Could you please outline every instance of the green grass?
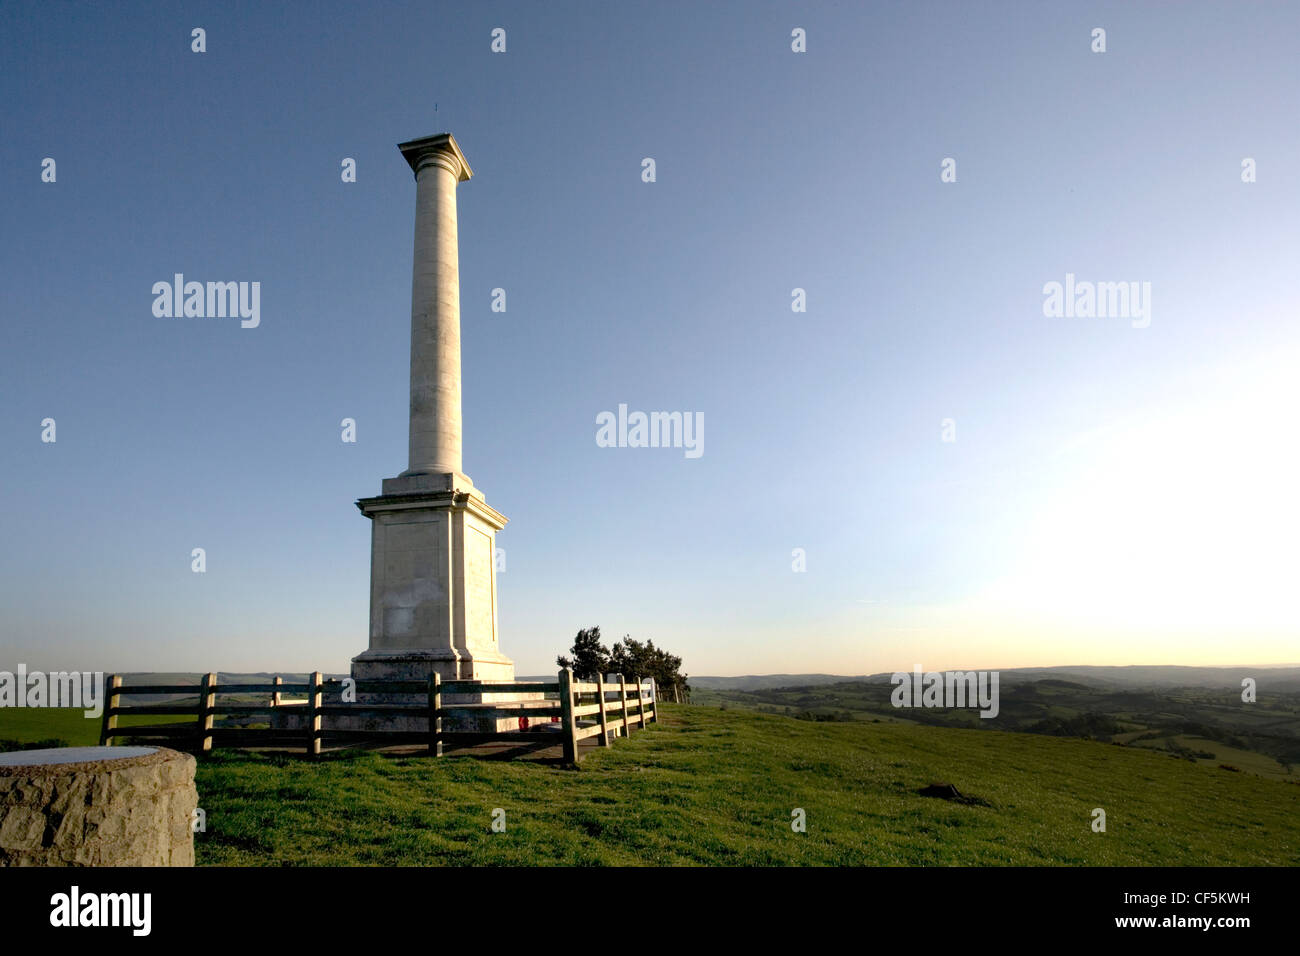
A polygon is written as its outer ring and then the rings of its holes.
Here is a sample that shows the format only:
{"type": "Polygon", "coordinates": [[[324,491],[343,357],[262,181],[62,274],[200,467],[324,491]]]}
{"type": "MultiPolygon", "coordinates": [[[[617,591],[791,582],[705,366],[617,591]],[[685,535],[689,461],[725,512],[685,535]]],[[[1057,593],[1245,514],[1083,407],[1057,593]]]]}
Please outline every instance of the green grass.
{"type": "MultiPolygon", "coordinates": [[[[224,752],[199,761],[198,786],[208,831],[195,837],[201,865],[807,864],[966,865],[1295,865],[1300,862],[1300,785],[1222,770],[1148,751],[1068,738],[884,723],[815,723],[746,712],[666,705],[662,722],[585,758],[578,771],[537,763],[353,753],[310,763],[298,757],[224,752]],[[919,787],[945,781],[991,805],[965,806],[916,795],[919,787]],[[807,834],[791,832],[791,811],[798,806],[807,812],[807,834]],[[1107,833],[1091,832],[1094,807],[1107,811],[1107,833]],[[491,832],[492,810],[506,810],[506,833],[491,832]]],[[[0,711],[0,737],[14,736],[8,716],[0,711]]]]}
{"type": "Polygon", "coordinates": [[[1165,745],[1170,742],[1176,746],[1195,753],[1205,752],[1214,755],[1209,758],[1197,758],[1197,762],[1216,767],[1223,764],[1235,767],[1241,771],[1279,779],[1296,779],[1296,775],[1268,756],[1232,747],[1224,743],[1193,735],[1174,735],[1169,737],[1142,742],[1136,745],[1153,749],[1170,749],[1165,745]]]}
{"type": "Polygon", "coordinates": [[[972,708],[896,708],[891,704],[892,683],[854,680],[808,686],[771,687],[748,690],[700,688],[693,692],[693,703],[825,721],[876,720],[897,714],[919,725],[1030,733],[1126,743],[1151,749],[1178,751],[1186,738],[1216,742],[1223,747],[1191,747],[1191,751],[1220,754],[1244,772],[1300,782],[1300,692],[1284,684],[1251,703],[1243,702],[1236,690],[1200,687],[1087,686],[1069,681],[1047,679],[1001,685],[999,717],[994,721],[981,719],[972,708]]]}
{"type": "MultiPolygon", "coordinates": [[[[102,718],[85,718],[83,710],[63,708],[7,708],[0,708],[0,740],[27,742],[57,740],[68,746],[90,746],[99,744],[102,718]]],[[[173,715],[141,716],[120,716],[119,727],[124,728],[151,724],[155,725],[192,719],[173,715]]]]}

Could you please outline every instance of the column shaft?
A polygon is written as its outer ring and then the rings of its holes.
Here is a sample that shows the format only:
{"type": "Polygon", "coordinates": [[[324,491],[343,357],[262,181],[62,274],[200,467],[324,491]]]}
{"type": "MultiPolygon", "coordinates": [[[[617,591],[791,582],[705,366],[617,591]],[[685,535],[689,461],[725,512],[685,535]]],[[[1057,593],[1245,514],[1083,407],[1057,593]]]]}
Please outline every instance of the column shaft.
{"type": "Polygon", "coordinates": [[[462,412],[457,213],[456,189],[461,168],[455,157],[444,153],[425,158],[416,174],[417,187],[412,292],[410,373],[409,466],[406,475],[462,472],[462,412]]]}

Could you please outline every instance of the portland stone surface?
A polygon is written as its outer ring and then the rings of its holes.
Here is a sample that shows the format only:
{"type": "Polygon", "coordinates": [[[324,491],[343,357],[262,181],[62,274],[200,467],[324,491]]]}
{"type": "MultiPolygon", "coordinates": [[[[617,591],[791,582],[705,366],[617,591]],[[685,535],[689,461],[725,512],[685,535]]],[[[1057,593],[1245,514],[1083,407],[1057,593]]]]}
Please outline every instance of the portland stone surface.
{"type": "Polygon", "coordinates": [[[357,506],[372,523],[369,647],[352,660],[352,676],[359,680],[423,680],[435,672],[445,680],[513,681],[515,665],[499,648],[494,538],[508,519],[491,507],[463,470],[457,206],[457,187],[473,174],[453,135],[445,133],[400,144],[399,148],[415,175],[416,203],[412,281],[408,469],[383,481],[380,495],[357,501],[357,506]]]}
{"type": "MultiPolygon", "coordinates": [[[[368,648],[352,659],[351,676],[357,681],[426,681],[435,673],[444,681],[476,681],[482,685],[470,690],[455,687],[442,692],[442,706],[460,708],[456,714],[442,718],[442,731],[487,733],[558,728],[558,701],[547,702],[543,691],[492,692],[491,683],[514,683],[514,663],[499,648],[494,538],[508,520],[491,506],[463,470],[458,253],[456,188],[473,174],[453,136],[445,133],[398,145],[416,178],[416,204],[412,282],[408,467],[395,477],[382,479],[381,494],[355,502],[371,523],[371,582],[368,648]],[[555,720],[501,716],[495,708],[555,706],[555,720]]],[[[322,730],[399,730],[428,733],[427,693],[402,694],[357,688],[352,698],[335,685],[321,695],[328,706],[357,704],[357,714],[331,713],[323,718],[322,730]],[[366,705],[411,705],[411,715],[366,713],[366,705]]],[[[306,709],[298,703],[277,707],[271,721],[276,728],[296,730],[306,727],[306,709]]]]}

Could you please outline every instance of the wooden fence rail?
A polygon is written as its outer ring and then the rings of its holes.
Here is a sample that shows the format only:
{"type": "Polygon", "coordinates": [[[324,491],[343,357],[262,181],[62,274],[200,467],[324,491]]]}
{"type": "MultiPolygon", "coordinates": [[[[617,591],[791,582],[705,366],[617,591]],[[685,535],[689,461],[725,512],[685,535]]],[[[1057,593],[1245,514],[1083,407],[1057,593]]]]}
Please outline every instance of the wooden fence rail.
{"type": "Polygon", "coordinates": [[[628,682],[621,673],[580,682],[565,668],[554,682],[487,682],[441,679],[436,673],[424,681],[348,681],[352,702],[343,702],[344,681],[324,681],[320,672],[311,673],[305,681],[286,681],[277,676],[271,682],[219,684],[217,673],[204,674],[199,685],[124,685],[120,674],[109,677],[99,743],[106,746],[123,737],[160,740],[178,749],[208,752],[215,747],[299,749],[316,758],[326,743],[423,744],[431,755],[442,756],[445,745],[470,746],[481,743],[510,742],[546,747],[561,745],[565,762],[578,763],[580,741],[595,736],[600,747],[658,720],[657,691],[653,678],[628,682]],[[224,715],[269,715],[271,727],[233,727],[217,720],[224,715]],[[129,716],[169,716],[190,719],[146,725],[121,726],[119,718],[129,716]],[[469,704],[444,702],[447,695],[488,695],[515,699],[469,704]],[[380,725],[363,729],[331,724],[330,717],[366,718],[380,725]],[[123,704],[120,697],[182,696],[193,700],[123,704]],[[504,722],[518,723],[520,730],[465,730],[465,725],[504,722]],[[219,702],[219,696],[253,695],[259,700],[219,702]],[[411,729],[414,719],[428,722],[425,730],[411,729]],[[383,695],[378,701],[357,700],[357,695],[383,695]],[[405,696],[418,701],[413,703],[382,702],[405,696]],[[551,722],[533,726],[533,718],[550,718],[551,722]],[[559,733],[550,732],[557,720],[559,733]],[[306,700],[285,700],[302,695],[306,700]]]}

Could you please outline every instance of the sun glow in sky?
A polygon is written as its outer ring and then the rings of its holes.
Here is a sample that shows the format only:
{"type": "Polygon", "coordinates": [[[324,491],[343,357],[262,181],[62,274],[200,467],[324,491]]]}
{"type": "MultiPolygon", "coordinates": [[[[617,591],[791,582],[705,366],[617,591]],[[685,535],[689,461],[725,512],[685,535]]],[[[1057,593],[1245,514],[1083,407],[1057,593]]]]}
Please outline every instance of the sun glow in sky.
{"type": "Polygon", "coordinates": [[[1045,627],[1068,628],[1131,641],[1140,637],[1218,639],[1223,656],[1265,643],[1279,660],[1296,658],[1297,589],[1300,578],[1300,446],[1290,425],[1300,404],[1300,358],[1294,350],[1249,365],[1224,369],[1177,400],[1076,437],[1059,450],[1072,475],[1036,517],[1024,540],[1019,563],[975,602],[990,612],[1022,616],[1045,627]]]}
{"type": "Polygon", "coordinates": [[[881,608],[877,620],[881,633],[913,632],[898,650],[911,649],[936,667],[973,665],[980,656],[970,648],[996,642],[1002,667],[1089,662],[1144,664],[1159,656],[1181,664],[1284,663],[1300,658],[1300,620],[1296,598],[1300,569],[1300,447],[1291,426],[1300,404],[1300,348],[1277,349],[1256,360],[1186,373],[1161,401],[1074,436],[1055,449],[1055,471],[1064,475],[1029,512],[1004,565],[972,598],[937,607],[881,608]]]}

